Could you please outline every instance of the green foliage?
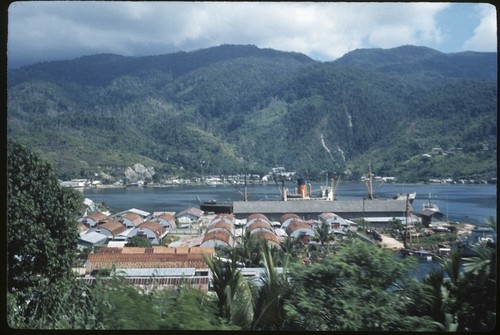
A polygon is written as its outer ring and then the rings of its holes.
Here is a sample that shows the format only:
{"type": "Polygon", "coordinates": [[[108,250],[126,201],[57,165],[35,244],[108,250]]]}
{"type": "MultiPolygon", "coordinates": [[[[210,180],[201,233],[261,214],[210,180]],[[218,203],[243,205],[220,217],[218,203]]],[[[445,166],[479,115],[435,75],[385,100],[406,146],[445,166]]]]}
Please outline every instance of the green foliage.
{"type": "Polygon", "coordinates": [[[262,286],[258,286],[254,292],[254,317],[251,328],[253,330],[282,330],[286,321],[286,313],[284,307],[285,302],[292,292],[288,283],[286,273],[282,277],[277,273],[272,255],[272,250],[263,239],[260,243],[261,252],[265,270],[265,275],[262,279],[262,286]]]}
{"type": "Polygon", "coordinates": [[[113,173],[120,178],[120,169],[138,162],[170,175],[248,172],[265,173],[273,166],[285,166],[307,178],[318,178],[323,171],[342,172],[349,167],[355,176],[370,159],[376,173],[396,176],[400,180],[415,181],[429,178],[450,177],[490,178],[496,176],[496,112],[497,90],[495,53],[443,54],[431,49],[408,46],[386,50],[357,50],[334,62],[320,64],[303,55],[247,46],[226,45],[192,52],[137,58],[103,55],[84,57],[72,61],[45,63],[10,71],[8,97],[8,138],[21,141],[54,162],[61,176],[77,177],[82,168],[90,173],[99,172],[104,167],[113,167],[113,173]],[[463,148],[453,156],[432,158],[430,162],[421,162],[421,156],[436,146],[446,149],[463,148]]]}
{"type": "Polygon", "coordinates": [[[218,315],[222,318],[244,329],[248,329],[251,323],[253,315],[252,304],[253,301],[248,283],[236,266],[236,258],[234,252],[231,263],[215,258],[206,258],[207,264],[212,274],[212,281],[213,289],[217,297],[218,315]]]}
{"type": "Polygon", "coordinates": [[[460,253],[452,253],[450,257],[442,260],[443,267],[428,274],[425,281],[433,295],[432,316],[441,330],[471,331],[476,332],[492,331],[496,324],[496,250],[488,245],[480,245],[473,248],[478,256],[462,259],[460,253]],[[449,280],[444,279],[444,273],[448,276],[449,280]]]}
{"type": "Polygon", "coordinates": [[[237,326],[230,324],[225,320],[217,316],[217,308],[213,299],[206,293],[188,286],[181,286],[175,290],[165,290],[158,292],[154,301],[156,309],[160,310],[159,330],[189,331],[208,331],[239,330],[237,326]]]}
{"type": "Polygon", "coordinates": [[[132,236],[127,242],[126,247],[150,247],[152,246],[151,241],[147,238],[140,236],[132,236]]]}
{"type": "Polygon", "coordinates": [[[330,235],[330,225],[325,222],[321,222],[321,224],[315,228],[315,234],[322,246],[326,243],[327,243],[334,237],[330,235]]]}
{"type": "Polygon", "coordinates": [[[103,321],[108,329],[115,330],[119,329],[130,330],[145,330],[158,329],[160,316],[159,311],[151,306],[154,304],[154,299],[143,290],[132,285],[127,284],[120,275],[113,271],[109,279],[98,280],[96,286],[92,288],[92,293],[95,298],[95,306],[101,310],[103,321]]]}
{"type": "Polygon", "coordinates": [[[8,143],[7,171],[8,175],[7,192],[8,202],[7,240],[8,246],[7,255],[8,323],[13,328],[48,329],[97,329],[105,327],[94,313],[92,297],[84,282],[74,277],[71,267],[76,259],[76,245],[78,234],[76,219],[83,201],[81,194],[74,190],[60,187],[53,166],[25,147],[16,143],[8,143]]]}
{"type": "Polygon", "coordinates": [[[34,329],[38,330],[51,329],[67,330],[68,329],[84,329],[91,330],[106,329],[108,325],[103,320],[99,313],[96,302],[89,289],[84,282],[76,278],[70,278],[45,283],[36,288],[32,288],[22,291],[9,292],[8,295],[7,319],[10,327],[20,329],[34,329]]]}
{"type": "Polygon", "coordinates": [[[297,265],[291,270],[294,293],[286,304],[286,309],[294,328],[306,330],[333,331],[374,331],[405,330],[412,329],[412,331],[434,329],[430,318],[414,316],[409,314],[411,300],[407,298],[411,293],[410,289],[415,292],[416,283],[410,281],[411,285],[405,286],[406,280],[410,267],[392,253],[369,244],[355,240],[351,243],[345,244],[340,250],[339,255],[332,255],[325,258],[322,263],[314,263],[308,267],[297,265]]]}
{"type": "Polygon", "coordinates": [[[76,244],[78,236],[77,224],[76,220],[83,200],[82,195],[75,190],[59,186],[58,180],[53,166],[25,147],[16,143],[9,143],[8,150],[8,175],[7,196],[8,214],[7,218],[8,268],[8,289],[21,291],[39,286],[41,282],[47,281],[51,282],[68,276],[71,272],[71,266],[76,258],[76,244]]]}

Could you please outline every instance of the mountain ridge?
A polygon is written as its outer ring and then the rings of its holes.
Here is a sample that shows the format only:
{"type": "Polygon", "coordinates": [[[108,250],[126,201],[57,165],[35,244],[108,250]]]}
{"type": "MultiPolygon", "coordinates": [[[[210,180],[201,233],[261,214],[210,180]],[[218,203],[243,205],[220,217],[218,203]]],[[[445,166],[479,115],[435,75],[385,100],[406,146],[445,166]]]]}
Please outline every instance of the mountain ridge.
{"type": "Polygon", "coordinates": [[[224,45],[191,52],[139,57],[129,57],[107,54],[86,56],[70,61],[42,63],[9,71],[8,100],[8,139],[25,142],[54,161],[62,176],[90,175],[107,171],[117,176],[129,165],[143,162],[155,167],[160,176],[253,172],[264,173],[274,166],[286,166],[305,176],[318,178],[325,171],[353,179],[364,171],[368,160],[379,173],[394,174],[401,180],[419,180],[432,175],[457,177],[475,175],[490,178],[496,175],[496,102],[497,80],[487,73],[496,72],[497,61],[487,53],[445,54],[426,47],[404,46],[392,49],[356,50],[333,62],[318,62],[303,54],[258,48],[254,46],[224,45]],[[434,169],[423,169],[422,155],[438,146],[463,149],[448,157],[433,160],[434,169]],[[460,165],[449,166],[451,157],[479,167],[476,173],[460,165]],[[398,138],[408,128],[413,128],[412,137],[398,138]],[[441,67],[445,56],[448,67],[441,67]]]}

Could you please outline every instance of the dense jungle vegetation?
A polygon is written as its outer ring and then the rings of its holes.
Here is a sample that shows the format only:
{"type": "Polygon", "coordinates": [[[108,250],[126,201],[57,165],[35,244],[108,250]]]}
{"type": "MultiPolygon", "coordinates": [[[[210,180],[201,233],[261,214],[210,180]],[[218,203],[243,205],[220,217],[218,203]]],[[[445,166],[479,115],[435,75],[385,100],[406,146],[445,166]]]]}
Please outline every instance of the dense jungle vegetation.
{"type": "Polygon", "coordinates": [[[78,233],[76,219],[82,203],[82,195],[73,189],[60,187],[54,166],[24,146],[11,142],[8,147],[7,304],[7,322],[11,329],[164,330],[279,330],[366,331],[464,331],[475,332],[493,330],[496,322],[496,246],[482,245],[476,249],[477,257],[462,258],[456,253],[442,260],[442,266],[429,273],[423,281],[416,280],[410,271],[416,266],[414,258],[399,258],[391,251],[355,239],[329,244],[327,225],[323,225],[316,231],[321,242],[315,249],[307,248],[295,239],[287,239],[278,248],[271,248],[261,241],[250,238],[239,247],[219,251],[220,255],[230,258],[232,262],[222,262],[216,258],[206,258],[207,263],[213,274],[213,290],[208,293],[183,285],[174,290],[160,290],[154,287],[147,290],[127,285],[118,272],[89,286],[70,269],[78,256],[76,245],[78,233]],[[265,268],[267,275],[259,286],[247,281],[237,269],[238,262],[265,268]],[[277,267],[285,269],[278,275],[277,267]]]}
{"type": "Polygon", "coordinates": [[[356,178],[365,171],[369,160],[375,174],[397,177],[401,181],[419,181],[431,178],[488,179],[496,177],[497,123],[497,53],[467,52],[448,54],[424,47],[406,46],[390,49],[366,49],[353,51],[333,62],[318,62],[302,54],[263,49],[248,45],[224,45],[196,51],[136,58],[105,54],[87,56],[68,61],[47,62],[8,70],[7,139],[20,141],[56,164],[60,179],[93,176],[101,171],[120,177],[126,167],[136,163],[154,167],[161,177],[244,173],[267,173],[271,167],[282,166],[310,179],[320,179],[325,171],[345,178],[356,178]],[[441,153],[426,156],[439,146],[441,153]]]}

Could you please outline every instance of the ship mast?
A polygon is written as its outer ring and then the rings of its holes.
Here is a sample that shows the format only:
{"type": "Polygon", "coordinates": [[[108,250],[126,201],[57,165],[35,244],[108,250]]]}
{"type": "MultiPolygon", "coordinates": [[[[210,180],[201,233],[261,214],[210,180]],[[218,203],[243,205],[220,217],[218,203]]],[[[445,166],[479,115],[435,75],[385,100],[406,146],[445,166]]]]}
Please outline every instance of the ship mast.
{"type": "MultiPolygon", "coordinates": [[[[404,247],[405,249],[408,248],[407,241],[408,234],[409,216],[410,218],[409,194],[407,194],[406,197],[406,212],[405,216],[406,222],[405,226],[404,247]]],[[[410,245],[411,243],[411,230],[409,235],[410,241],[410,245]]]]}
{"type": "Polygon", "coordinates": [[[368,183],[368,199],[373,200],[373,184],[372,177],[371,166],[371,162],[369,162],[368,183]]]}

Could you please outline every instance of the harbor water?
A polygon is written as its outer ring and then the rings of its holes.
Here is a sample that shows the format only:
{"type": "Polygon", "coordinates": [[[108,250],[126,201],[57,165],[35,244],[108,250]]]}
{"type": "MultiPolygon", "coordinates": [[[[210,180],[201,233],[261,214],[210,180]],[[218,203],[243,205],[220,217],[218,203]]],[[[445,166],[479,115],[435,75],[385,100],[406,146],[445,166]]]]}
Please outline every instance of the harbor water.
{"type": "MultiPolygon", "coordinates": [[[[220,203],[243,200],[244,186],[239,184],[237,188],[232,185],[181,185],[177,186],[155,187],[99,188],[88,188],[83,191],[84,196],[96,202],[104,203],[115,213],[135,208],[150,212],[161,211],[169,211],[178,212],[191,207],[199,207],[201,202],[214,200],[220,203]]],[[[413,203],[414,212],[419,212],[425,204],[431,202],[436,205],[449,221],[468,223],[482,225],[490,217],[496,217],[497,205],[496,185],[492,184],[384,184],[380,187],[374,186],[374,194],[380,199],[388,199],[399,193],[411,193],[416,192],[416,197],[413,203]]],[[[278,187],[274,184],[257,184],[247,186],[248,200],[277,200],[281,197],[278,187]]],[[[363,183],[347,182],[338,185],[335,192],[336,198],[340,200],[349,200],[362,199],[367,193],[366,187],[363,183]]],[[[296,184],[291,182],[285,185],[291,190],[296,189],[296,184]]],[[[313,192],[321,187],[321,183],[312,183],[313,192]]]]}

